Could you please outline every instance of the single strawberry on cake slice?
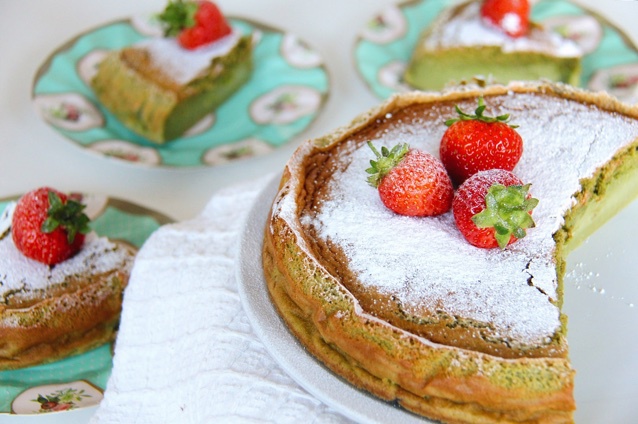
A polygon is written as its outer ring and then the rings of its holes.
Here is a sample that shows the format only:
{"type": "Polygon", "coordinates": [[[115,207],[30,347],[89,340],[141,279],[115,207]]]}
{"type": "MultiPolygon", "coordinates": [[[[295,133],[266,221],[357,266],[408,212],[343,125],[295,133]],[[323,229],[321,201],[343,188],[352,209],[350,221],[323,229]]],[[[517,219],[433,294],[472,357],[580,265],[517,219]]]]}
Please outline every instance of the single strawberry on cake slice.
{"type": "Polygon", "coordinates": [[[62,193],[47,187],[43,187],[26,194],[19,199],[14,211],[12,221],[12,237],[17,248],[26,256],[49,265],[57,264],[69,258],[79,251],[85,239],[85,235],[90,231],[88,216],[83,213],[85,206],[62,193]]]}

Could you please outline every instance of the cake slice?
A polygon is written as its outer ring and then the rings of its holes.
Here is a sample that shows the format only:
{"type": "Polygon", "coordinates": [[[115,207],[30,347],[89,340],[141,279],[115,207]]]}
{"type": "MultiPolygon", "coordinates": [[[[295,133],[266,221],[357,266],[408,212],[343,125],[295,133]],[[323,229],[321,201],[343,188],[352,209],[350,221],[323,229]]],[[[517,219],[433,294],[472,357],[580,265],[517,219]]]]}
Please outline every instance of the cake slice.
{"type": "Polygon", "coordinates": [[[421,35],[413,51],[404,75],[404,81],[413,87],[424,90],[440,90],[446,86],[468,82],[476,78],[504,84],[517,80],[533,80],[546,79],[551,81],[562,82],[578,86],[580,82],[581,60],[582,52],[576,44],[554,32],[547,30],[538,24],[531,23],[529,29],[523,36],[514,37],[486,22],[481,15],[481,1],[472,0],[445,10],[421,35]]]}
{"type": "Polygon", "coordinates": [[[564,423],[572,421],[574,374],[568,355],[566,318],[561,312],[566,254],[638,194],[638,110],[603,94],[594,94],[561,84],[513,83],[506,86],[466,87],[437,94],[418,92],[397,95],[340,130],[301,145],[287,164],[264,232],[263,265],[269,293],[282,318],[307,349],[330,368],[356,386],[426,417],[451,423],[495,423],[510,422],[564,423]],[[532,213],[536,224],[524,237],[503,249],[480,249],[468,243],[456,227],[451,212],[428,218],[397,215],[385,207],[365,177],[373,155],[366,143],[389,147],[403,142],[437,157],[446,119],[455,115],[455,107],[471,111],[481,95],[493,115],[511,114],[524,143],[523,153],[513,172],[531,186],[530,193],[540,201],[532,213]]]}
{"type": "Polygon", "coordinates": [[[0,370],[20,368],[50,362],[90,350],[114,339],[119,322],[123,291],[126,286],[135,255],[135,249],[127,245],[90,233],[82,241],[78,251],[65,259],[46,260],[54,249],[49,246],[37,249],[37,254],[28,256],[15,242],[14,213],[16,206],[14,202],[3,211],[0,222],[0,370]]]}
{"type": "MultiPolygon", "coordinates": [[[[180,36],[153,37],[121,50],[110,52],[100,63],[96,74],[91,82],[91,86],[101,104],[116,116],[122,124],[151,142],[161,144],[179,137],[225,101],[244,84],[249,80],[252,70],[252,37],[228,26],[228,32],[221,32],[218,37],[199,44],[188,38],[184,42],[183,27],[168,34],[180,34],[180,36]]],[[[224,18],[219,15],[220,25],[226,25],[224,18]]],[[[180,4],[195,4],[195,2],[176,2],[180,4]]],[[[206,5],[213,4],[205,0],[206,5]]]]}

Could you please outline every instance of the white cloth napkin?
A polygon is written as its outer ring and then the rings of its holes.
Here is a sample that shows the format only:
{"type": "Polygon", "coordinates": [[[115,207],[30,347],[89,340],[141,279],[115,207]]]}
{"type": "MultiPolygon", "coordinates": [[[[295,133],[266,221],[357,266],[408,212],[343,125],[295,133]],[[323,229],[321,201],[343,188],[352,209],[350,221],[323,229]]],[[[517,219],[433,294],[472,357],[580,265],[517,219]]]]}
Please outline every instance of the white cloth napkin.
{"type": "Polygon", "coordinates": [[[200,216],[192,220],[162,227],[149,238],[138,254],[124,298],[121,326],[116,344],[113,370],[102,402],[91,423],[210,423],[214,422],[319,423],[344,423],[348,420],[309,394],[282,371],[255,334],[241,304],[235,274],[236,259],[239,237],[246,215],[258,193],[264,188],[269,178],[223,190],[213,197],[200,216]]]}

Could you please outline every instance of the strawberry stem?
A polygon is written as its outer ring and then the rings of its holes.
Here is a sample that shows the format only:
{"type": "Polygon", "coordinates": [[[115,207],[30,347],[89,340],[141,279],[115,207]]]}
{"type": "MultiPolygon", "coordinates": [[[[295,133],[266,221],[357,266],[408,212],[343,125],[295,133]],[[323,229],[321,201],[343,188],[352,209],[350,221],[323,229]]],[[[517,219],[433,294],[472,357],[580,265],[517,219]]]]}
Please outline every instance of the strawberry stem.
{"type": "Polygon", "coordinates": [[[367,179],[368,183],[373,187],[377,188],[384,176],[402,160],[409,150],[409,145],[406,143],[396,145],[390,151],[383,145],[380,153],[370,140],[367,144],[375,154],[376,160],[370,160],[371,167],[365,170],[370,175],[367,179]]]}
{"type": "Polygon", "coordinates": [[[495,229],[495,237],[500,248],[504,249],[508,244],[512,235],[518,239],[525,237],[526,233],[525,229],[534,227],[535,223],[530,214],[530,213],[539,203],[538,199],[528,197],[530,184],[522,185],[514,185],[506,187],[501,184],[494,184],[489,188],[485,197],[486,207],[485,209],[472,217],[472,220],[478,228],[489,228],[491,227],[495,229]]]}
{"type": "Polygon", "coordinates": [[[171,0],[162,13],[158,15],[158,19],[164,24],[164,36],[169,37],[177,36],[184,29],[195,26],[195,16],[198,9],[197,3],[193,1],[175,0],[171,0]]]}
{"type": "Polygon", "coordinates": [[[50,233],[59,227],[63,228],[67,233],[67,239],[70,244],[74,241],[78,233],[84,234],[88,233],[90,229],[88,224],[90,220],[87,215],[83,213],[85,206],[78,202],[70,199],[63,203],[60,197],[53,191],[48,191],[49,208],[47,212],[47,217],[43,223],[41,229],[43,233],[50,233]]]}
{"type": "MultiPolygon", "coordinates": [[[[462,111],[458,105],[455,105],[455,109],[459,117],[446,120],[444,124],[448,127],[459,121],[476,120],[484,122],[489,123],[499,122],[507,124],[511,116],[508,114],[499,115],[495,117],[489,116],[485,116],[484,113],[486,106],[484,102],[484,99],[481,95],[478,99],[478,106],[475,110],[474,114],[469,114],[462,111]]],[[[512,128],[518,128],[518,125],[514,125],[508,124],[512,128]]]]}

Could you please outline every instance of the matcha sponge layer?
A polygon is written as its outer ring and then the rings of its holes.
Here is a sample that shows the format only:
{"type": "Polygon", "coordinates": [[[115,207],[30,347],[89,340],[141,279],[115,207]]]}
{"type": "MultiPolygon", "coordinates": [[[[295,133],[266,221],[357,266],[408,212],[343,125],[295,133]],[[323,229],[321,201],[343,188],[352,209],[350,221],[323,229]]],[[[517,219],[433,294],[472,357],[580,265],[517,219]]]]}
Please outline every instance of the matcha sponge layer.
{"type": "Polygon", "coordinates": [[[161,144],[179,137],[207,114],[211,112],[226,100],[249,79],[252,71],[252,42],[250,36],[242,36],[227,54],[212,58],[208,66],[198,72],[194,78],[184,84],[179,82],[166,70],[156,65],[149,50],[141,46],[135,46],[111,53],[100,63],[97,74],[92,81],[92,87],[102,105],[110,111],[127,127],[150,141],[161,144]]]}

